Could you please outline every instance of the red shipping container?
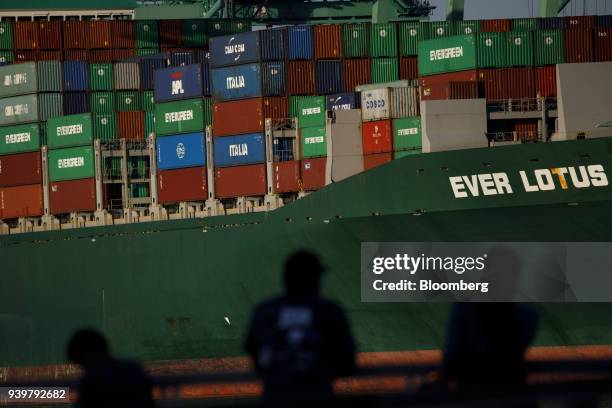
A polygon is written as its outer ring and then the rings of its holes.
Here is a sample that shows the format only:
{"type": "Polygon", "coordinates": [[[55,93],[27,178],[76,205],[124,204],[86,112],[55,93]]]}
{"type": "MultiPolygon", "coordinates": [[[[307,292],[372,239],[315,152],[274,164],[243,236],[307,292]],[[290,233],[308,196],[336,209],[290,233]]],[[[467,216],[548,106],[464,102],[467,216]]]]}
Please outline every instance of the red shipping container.
{"type": "Polygon", "coordinates": [[[301,163],[297,160],[290,160],[292,161],[273,162],[273,188],[275,193],[282,193],[299,192],[301,184],[300,173],[301,163]]]}
{"type": "Polygon", "coordinates": [[[494,19],[490,20],[482,20],[482,32],[506,32],[510,31],[510,19],[494,19]]]}
{"type": "Polygon", "coordinates": [[[312,191],[322,189],[326,184],[326,167],[327,159],[324,157],[320,158],[302,159],[301,172],[303,187],[304,191],[312,191]]]}
{"type": "Polygon", "coordinates": [[[364,171],[366,171],[385,164],[391,162],[393,158],[393,153],[381,153],[379,154],[372,154],[364,155],[364,171]]]}
{"type": "Polygon", "coordinates": [[[215,196],[218,198],[231,198],[247,196],[262,196],[266,194],[266,164],[251,165],[217,168],[215,170],[215,196]]]}
{"type": "Polygon", "coordinates": [[[87,35],[86,48],[93,49],[109,49],[112,47],[111,36],[111,20],[87,20],[86,31],[87,35]]]}
{"type": "Polygon", "coordinates": [[[451,98],[451,82],[478,82],[478,70],[470,70],[468,71],[464,71],[442,74],[428,76],[419,78],[420,94],[421,100],[446,100],[451,98]]]}
{"type": "Polygon", "coordinates": [[[27,62],[32,61],[37,61],[38,57],[38,55],[37,51],[33,50],[18,50],[14,52],[14,57],[15,63],[27,62]]]}
{"type": "Polygon", "coordinates": [[[515,99],[534,98],[536,97],[535,86],[535,77],[533,67],[518,67],[514,68],[504,68],[505,76],[506,99],[515,99]]]}
{"type": "Polygon", "coordinates": [[[9,219],[23,217],[36,217],[43,215],[43,199],[42,184],[31,185],[14,187],[0,188],[0,219],[9,219]]]}
{"type": "Polygon", "coordinates": [[[595,16],[571,16],[566,18],[566,30],[572,30],[576,29],[581,30],[592,30],[596,25],[596,20],[595,16]]]}
{"type": "Polygon", "coordinates": [[[400,57],[400,79],[405,80],[414,80],[418,79],[418,57],[400,57]]]}
{"type": "Polygon", "coordinates": [[[515,123],[514,129],[517,134],[517,137],[521,140],[532,140],[537,138],[538,128],[537,122],[533,121],[522,121],[515,123]]]}
{"type": "Polygon", "coordinates": [[[109,49],[98,49],[94,50],[87,50],[87,62],[92,63],[109,63],[113,61],[113,51],[109,49]]]}
{"type": "Polygon", "coordinates": [[[88,56],[87,54],[87,50],[82,49],[80,50],[73,49],[71,50],[65,50],[64,53],[64,60],[67,61],[86,61],[88,56]]]}
{"type": "Polygon", "coordinates": [[[601,28],[594,31],[594,61],[601,62],[612,61],[612,28],[601,28]]]}
{"type": "Polygon", "coordinates": [[[363,85],[371,83],[371,63],[369,59],[347,59],[342,62],[343,66],[343,70],[344,92],[355,92],[355,88],[360,85],[363,85]]]}
{"type": "Polygon", "coordinates": [[[331,24],[327,25],[314,25],[314,53],[316,59],[337,59],[342,58],[342,32],[341,25],[337,24],[331,24]]]}
{"type": "Polygon", "coordinates": [[[42,183],[41,160],[40,152],[37,151],[33,152],[0,156],[0,187],[6,187],[24,185],[38,184],[42,183]]]}
{"type": "Polygon", "coordinates": [[[86,21],[71,20],[63,22],[63,40],[65,49],[79,49],[81,50],[86,48],[86,38],[87,34],[86,25],[86,21]]]}
{"type": "Polygon", "coordinates": [[[133,49],[137,47],[135,42],[136,38],[135,33],[135,22],[131,20],[113,20],[112,23],[111,34],[112,38],[111,39],[113,48],[120,49],[133,49]]]}
{"type": "Polygon", "coordinates": [[[557,97],[556,70],[556,66],[552,66],[536,67],[536,93],[537,97],[545,97],[543,98],[557,97]]]}
{"type": "Polygon", "coordinates": [[[292,95],[314,95],[316,91],[315,92],[316,65],[315,61],[289,61],[288,80],[288,92],[292,95]]]}
{"type": "Polygon", "coordinates": [[[183,41],[182,37],[182,33],[181,20],[160,20],[158,24],[159,24],[159,41],[162,48],[182,47],[183,41]]]}
{"type": "Polygon", "coordinates": [[[207,179],[207,171],[205,167],[192,167],[194,168],[177,169],[161,171],[158,174],[158,200],[160,204],[165,204],[194,201],[204,201],[208,198],[207,179]]]}
{"type": "Polygon", "coordinates": [[[14,48],[20,50],[33,50],[38,49],[38,23],[35,21],[16,21],[14,25],[14,48]]]}
{"type": "Polygon", "coordinates": [[[289,118],[288,103],[288,97],[266,97],[263,104],[264,114],[264,118],[280,119],[284,119],[289,118]]]}
{"type": "Polygon", "coordinates": [[[42,50],[37,52],[37,57],[36,57],[38,61],[62,61],[63,59],[63,52],[60,50],[42,50]]]}
{"type": "Polygon", "coordinates": [[[38,48],[44,50],[60,50],[63,48],[62,33],[62,21],[56,20],[49,21],[38,21],[38,48]]]}
{"type": "Polygon", "coordinates": [[[383,121],[366,122],[362,124],[363,150],[364,155],[380,153],[388,153],[393,151],[392,140],[392,126],[390,120],[381,120],[383,121]]]}
{"type": "Polygon", "coordinates": [[[577,29],[573,30],[564,30],[564,63],[580,63],[591,62],[594,60],[593,51],[593,34],[592,30],[579,30],[577,29]]]}
{"type": "Polygon", "coordinates": [[[122,139],[144,139],[144,111],[133,111],[131,112],[117,112],[118,128],[118,137],[122,139]]]}
{"type": "Polygon", "coordinates": [[[136,56],[136,50],[134,49],[116,49],[112,50],[112,60],[115,61],[121,61],[136,56]]]}
{"type": "Polygon", "coordinates": [[[477,82],[449,82],[449,99],[477,99],[479,96],[479,88],[477,82]]]}
{"type": "Polygon", "coordinates": [[[250,99],[226,102],[218,103],[214,104],[212,109],[213,131],[213,136],[225,136],[259,132],[263,132],[265,124],[264,121],[263,98],[250,99]]]}
{"type": "Polygon", "coordinates": [[[483,83],[484,97],[489,101],[494,101],[507,99],[507,75],[505,70],[493,68],[494,69],[485,69],[480,71],[479,76],[479,82],[483,83]]]}
{"type": "Polygon", "coordinates": [[[97,203],[96,198],[96,183],[95,178],[82,179],[49,183],[49,199],[50,213],[55,215],[60,214],[67,214],[77,212],[92,212],[96,210],[97,203]]]}

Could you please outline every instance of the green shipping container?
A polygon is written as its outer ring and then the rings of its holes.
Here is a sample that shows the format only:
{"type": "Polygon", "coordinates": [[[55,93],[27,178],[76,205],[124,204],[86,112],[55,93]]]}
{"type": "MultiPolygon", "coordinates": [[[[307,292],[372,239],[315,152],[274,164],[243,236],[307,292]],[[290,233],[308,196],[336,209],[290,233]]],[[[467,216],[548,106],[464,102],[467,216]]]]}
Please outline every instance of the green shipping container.
{"type": "Polygon", "coordinates": [[[99,139],[104,142],[107,141],[117,140],[117,125],[116,114],[113,112],[109,113],[103,114],[94,114],[93,119],[93,131],[95,139],[99,139]]]}
{"type": "Polygon", "coordinates": [[[93,133],[91,113],[62,116],[49,119],[47,123],[47,138],[48,148],[53,149],[78,146],[91,145],[93,140],[93,133]]]}
{"type": "Polygon", "coordinates": [[[12,96],[31,94],[39,92],[61,92],[63,88],[62,63],[58,61],[42,61],[38,62],[30,62],[1,66],[0,69],[0,98],[12,96]]]}
{"type": "Polygon", "coordinates": [[[477,68],[476,47],[476,35],[470,35],[468,36],[458,36],[448,37],[424,41],[419,43],[418,68],[419,74],[423,76],[441,73],[453,72],[473,69],[477,68]]]}
{"type": "Polygon", "coordinates": [[[116,109],[118,112],[135,111],[139,111],[143,110],[142,95],[139,91],[120,91],[115,94],[116,109]]]}
{"type": "Polygon", "coordinates": [[[450,21],[435,21],[429,23],[429,30],[431,39],[439,38],[448,37],[453,35],[453,31],[452,26],[450,21]]]}
{"type": "Polygon", "coordinates": [[[61,116],[63,115],[63,95],[60,93],[44,93],[39,95],[39,120],[42,122],[46,121],[51,118],[61,116]]]}
{"type": "Polygon", "coordinates": [[[158,25],[157,21],[151,20],[136,20],[135,24],[136,34],[136,48],[153,48],[157,49],[159,46],[158,25]]]}
{"type": "Polygon", "coordinates": [[[534,32],[535,54],[535,63],[537,66],[552,65],[559,64],[564,62],[564,38],[563,31],[559,30],[542,30],[534,32]]]}
{"type": "Polygon", "coordinates": [[[202,19],[195,20],[183,20],[182,24],[183,46],[190,48],[200,48],[208,46],[208,36],[206,32],[206,20],[202,19]]]}
{"type": "Polygon", "coordinates": [[[405,157],[417,155],[422,154],[422,150],[420,149],[416,149],[418,150],[407,150],[396,152],[393,153],[393,156],[394,160],[400,159],[405,157]]]}
{"type": "Polygon", "coordinates": [[[160,51],[156,48],[141,48],[137,49],[137,56],[142,57],[150,55],[156,54],[160,51]]]}
{"type": "Polygon", "coordinates": [[[154,111],[154,91],[150,90],[148,90],[142,92],[142,106],[144,111],[154,111]]]}
{"type": "Polygon", "coordinates": [[[481,32],[481,20],[465,20],[463,21],[457,21],[453,23],[454,28],[453,32],[455,33],[452,35],[466,35],[475,34],[481,32]]]}
{"type": "Polygon", "coordinates": [[[39,122],[39,98],[35,93],[30,95],[19,96],[0,99],[0,126],[34,122],[39,122]]]}
{"type": "Polygon", "coordinates": [[[407,118],[402,118],[393,120],[393,142],[394,150],[397,151],[421,149],[422,144],[421,117],[409,117],[407,118]]]}
{"type": "Polygon", "coordinates": [[[289,114],[291,118],[295,118],[298,117],[300,100],[310,98],[309,96],[290,96],[289,99],[289,114]]]}
{"type": "Polygon", "coordinates": [[[377,23],[372,25],[371,32],[370,53],[372,57],[394,57],[398,55],[398,42],[397,27],[395,23],[377,23]]]}
{"type": "Polygon", "coordinates": [[[204,127],[212,126],[212,98],[210,97],[206,97],[202,99],[203,105],[203,109],[204,127]]]}
{"type": "Polygon", "coordinates": [[[479,68],[500,68],[505,66],[506,50],[506,33],[502,32],[484,32],[476,34],[477,40],[477,63],[479,68]]]}
{"type": "Polygon", "coordinates": [[[430,38],[429,29],[429,24],[425,22],[412,21],[406,22],[399,23],[399,34],[400,52],[401,56],[414,56],[418,55],[418,42],[429,39],[430,38]]]}
{"type": "Polygon", "coordinates": [[[371,23],[349,23],[347,24],[343,24],[342,28],[343,32],[343,49],[345,58],[366,58],[370,56],[370,47],[371,27],[371,23]]]}
{"type": "Polygon", "coordinates": [[[89,178],[95,176],[94,165],[94,156],[93,147],[87,146],[85,147],[78,147],[63,149],[50,150],[48,154],[49,174],[49,178],[51,182],[89,178]]]}
{"type": "Polygon", "coordinates": [[[0,50],[0,63],[13,63],[14,61],[14,55],[13,51],[4,50],[0,50]]]}
{"type": "Polygon", "coordinates": [[[95,113],[109,113],[114,112],[115,108],[115,101],[113,92],[92,92],[90,95],[90,103],[91,111],[95,113]]]}
{"type": "Polygon", "coordinates": [[[37,92],[62,92],[63,88],[63,65],[61,61],[38,61],[36,66],[37,72],[37,92]]]}
{"type": "Polygon", "coordinates": [[[14,49],[13,34],[13,21],[0,21],[0,50],[10,50],[14,49]]]}
{"type": "Polygon", "coordinates": [[[511,31],[534,31],[538,30],[538,20],[534,18],[520,18],[518,19],[513,19],[511,23],[511,31]]]}
{"type": "Polygon", "coordinates": [[[25,124],[27,125],[22,125],[6,127],[0,127],[0,155],[12,154],[36,151],[40,149],[41,143],[40,124],[25,124]]]}
{"type": "Polygon", "coordinates": [[[238,33],[252,31],[252,24],[250,20],[226,19],[212,19],[207,21],[207,33],[209,37],[220,36],[238,33]]]}
{"type": "Polygon", "coordinates": [[[145,139],[149,139],[147,138],[155,133],[155,112],[153,111],[146,111],[144,114],[145,139]]]}
{"type": "Polygon", "coordinates": [[[299,128],[303,128],[321,126],[325,126],[326,120],[326,102],[324,96],[311,96],[298,99],[298,124],[299,128]]]}
{"type": "Polygon", "coordinates": [[[99,64],[91,64],[89,67],[89,91],[109,91],[113,90],[113,64],[105,63],[101,63],[99,64]]]}
{"type": "Polygon", "coordinates": [[[204,130],[203,105],[202,99],[192,99],[166,103],[158,103],[155,107],[155,123],[157,136],[171,135],[175,134],[197,132],[204,130]]]}
{"type": "Polygon", "coordinates": [[[301,137],[301,153],[303,158],[322,157],[327,155],[327,143],[326,126],[319,126],[317,127],[308,127],[300,129],[301,137]]]}
{"type": "Polygon", "coordinates": [[[534,54],[535,56],[533,41],[533,33],[528,31],[514,31],[506,33],[506,39],[507,43],[506,50],[506,66],[512,67],[517,66],[534,66],[534,54]]]}
{"type": "Polygon", "coordinates": [[[371,60],[371,67],[372,83],[378,83],[395,81],[399,80],[399,63],[397,58],[377,58],[371,60]]]}

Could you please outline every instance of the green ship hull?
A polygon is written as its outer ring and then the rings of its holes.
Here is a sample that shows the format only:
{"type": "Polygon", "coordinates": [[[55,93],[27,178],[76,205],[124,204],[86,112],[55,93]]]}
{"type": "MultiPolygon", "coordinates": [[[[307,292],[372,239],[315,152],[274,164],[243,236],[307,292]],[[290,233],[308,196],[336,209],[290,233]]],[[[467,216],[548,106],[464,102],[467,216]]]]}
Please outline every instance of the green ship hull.
{"type": "MultiPolygon", "coordinates": [[[[298,248],[311,248],[319,253],[330,270],[324,281],[324,294],[340,302],[348,313],[360,351],[384,351],[440,349],[443,345],[448,304],[362,303],[360,293],[360,243],[376,241],[572,241],[595,242],[612,240],[612,191],[600,174],[612,168],[612,139],[591,140],[501,147],[409,156],[328,187],[273,212],[6,236],[0,237],[0,367],[36,366],[65,363],[65,342],[75,329],[89,325],[100,329],[108,336],[116,354],[148,361],[235,356],[243,355],[243,341],[251,310],[257,302],[280,291],[280,273],[285,257],[298,248]],[[467,186],[473,175],[504,173],[511,188],[473,185],[467,186]],[[558,168],[565,168],[565,179],[553,170],[554,189],[526,192],[538,187],[536,174],[558,168]],[[589,183],[578,188],[569,175],[571,167],[575,174],[588,174],[589,183]]],[[[612,345],[612,304],[540,304],[542,319],[537,345],[612,345]]]]}

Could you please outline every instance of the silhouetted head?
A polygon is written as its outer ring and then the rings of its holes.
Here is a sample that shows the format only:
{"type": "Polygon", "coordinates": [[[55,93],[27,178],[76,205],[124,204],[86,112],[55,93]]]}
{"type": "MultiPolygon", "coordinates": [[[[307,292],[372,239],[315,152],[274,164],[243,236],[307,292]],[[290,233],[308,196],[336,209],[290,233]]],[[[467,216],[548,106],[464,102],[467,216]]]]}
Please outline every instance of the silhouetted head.
{"type": "Polygon", "coordinates": [[[92,329],[83,329],[76,332],[72,337],[69,343],[67,352],[69,361],[85,366],[100,359],[109,358],[109,351],[106,339],[98,332],[92,329]]]}
{"type": "Polygon", "coordinates": [[[299,251],[290,256],[285,263],[284,278],[284,285],[289,295],[309,295],[318,293],[319,287],[320,277],[324,269],[317,256],[311,252],[305,251],[299,251]]]}

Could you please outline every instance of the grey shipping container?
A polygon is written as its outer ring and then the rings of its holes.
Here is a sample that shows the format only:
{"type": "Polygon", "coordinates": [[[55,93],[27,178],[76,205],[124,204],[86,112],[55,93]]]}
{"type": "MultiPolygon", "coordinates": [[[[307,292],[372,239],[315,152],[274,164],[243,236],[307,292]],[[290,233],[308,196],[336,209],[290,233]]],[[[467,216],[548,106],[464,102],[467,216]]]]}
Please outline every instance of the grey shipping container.
{"type": "Polygon", "coordinates": [[[418,116],[419,108],[419,92],[417,87],[398,87],[394,88],[386,87],[364,91],[361,94],[361,101],[362,117],[363,121],[372,121],[414,116],[418,116]]]}
{"type": "Polygon", "coordinates": [[[122,62],[114,64],[114,88],[117,90],[136,90],[140,89],[140,73],[139,64],[135,62],[122,62]]]}
{"type": "Polygon", "coordinates": [[[63,114],[63,101],[62,94],[58,93],[47,93],[43,94],[32,94],[0,99],[0,125],[10,125],[45,121],[51,117],[60,116],[63,114]]]}
{"type": "Polygon", "coordinates": [[[19,64],[8,65],[0,67],[0,97],[23,95],[39,92],[61,92],[63,88],[62,63],[58,61],[42,61],[38,62],[30,62],[19,64]]]}
{"type": "Polygon", "coordinates": [[[410,86],[411,87],[391,88],[390,89],[391,118],[398,118],[418,116],[419,112],[419,88],[410,86]]]}

